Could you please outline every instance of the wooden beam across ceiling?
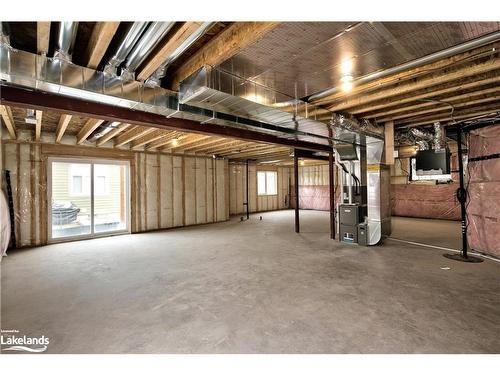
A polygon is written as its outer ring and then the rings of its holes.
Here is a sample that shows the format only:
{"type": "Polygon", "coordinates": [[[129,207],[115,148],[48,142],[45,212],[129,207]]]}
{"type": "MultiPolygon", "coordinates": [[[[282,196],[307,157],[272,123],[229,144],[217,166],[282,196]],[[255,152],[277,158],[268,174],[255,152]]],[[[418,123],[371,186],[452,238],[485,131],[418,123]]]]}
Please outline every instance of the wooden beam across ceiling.
{"type": "Polygon", "coordinates": [[[138,138],[148,134],[154,131],[156,129],[151,127],[135,126],[135,127],[131,129],[120,135],[116,138],[114,146],[117,147],[122,146],[138,138]]]}
{"type": "Polygon", "coordinates": [[[241,147],[243,144],[247,144],[248,142],[237,140],[224,139],[224,143],[222,144],[217,143],[217,144],[204,148],[195,150],[194,151],[198,153],[210,154],[214,154],[219,152],[220,151],[241,147]]]}
{"type": "Polygon", "coordinates": [[[400,127],[412,127],[430,124],[437,122],[447,123],[448,122],[453,122],[458,120],[469,119],[479,116],[497,112],[500,112],[500,107],[497,103],[495,105],[472,108],[455,112],[451,117],[451,111],[448,111],[448,113],[443,113],[435,114],[431,116],[420,117],[412,119],[405,119],[395,123],[400,127]]]}
{"type": "Polygon", "coordinates": [[[441,83],[459,80],[464,78],[495,70],[500,68],[500,59],[493,59],[474,65],[466,66],[447,74],[440,73],[427,78],[418,79],[414,82],[406,83],[378,91],[374,93],[364,95],[354,98],[345,100],[334,104],[328,107],[329,110],[334,112],[338,111],[347,110],[352,107],[356,107],[378,100],[396,96],[426,88],[435,86],[441,83]]]}
{"type": "Polygon", "coordinates": [[[426,90],[419,94],[411,93],[407,96],[382,100],[372,105],[355,108],[349,110],[349,113],[355,115],[364,114],[360,117],[365,117],[365,113],[374,113],[377,111],[382,112],[379,110],[385,111],[386,108],[397,108],[395,109],[403,108],[402,105],[409,103],[416,102],[423,99],[436,98],[442,95],[476,89],[488,85],[500,82],[500,72],[496,72],[489,77],[476,80],[476,77],[470,77],[472,78],[470,82],[455,84],[434,90],[434,88],[426,90]]]}
{"type": "Polygon", "coordinates": [[[314,101],[314,104],[322,105],[336,101],[340,99],[374,90],[378,90],[384,87],[419,77],[434,71],[445,69],[456,64],[483,57],[487,54],[491,54],[500,47],[500,43],[495,43],[481,47],[427,64],[384,77],[367,83],[355,86],[350,92],[339,91],[318,100],[314,101]]]}
{"type": "Polygon", "coordinates": [[[154,131],[133,141],[131,147],[135,149],[140,147],[157,140],[159,139],[163,139],[167,136],[171,135],[166,131],[162,129],[155,129],[154,131]]]}
{"type": "Polygon", "coordinates": [[[56,131],[56,136],[55,143],[59,143],[61,140],[66,130],[66,129],[72,118],[72,115],[68,114],[64,114],[60,116],[59,122],[56,131]]]}
{"type": "Polygon", "coordinates": [[[500,91],[500,86],[496,86],[491,88],[469,92],[462,94],[449,97],[438,97],[433,96],[433,99],[428,99],[428,101],[423,101],[417,100],[416,102],[420,104],[415,104],[407,106],[398,106],[397,108],[389,110],[385,110],[377,112],[367,113],[363,114],[362,118],[381,118],[385,116],[397,115],[399,113],[421,109],[431,107],[438,105],[440,101],[444,104],[449,103],[458,102],[464,100],[469,100],[474,99],[479,96],[489,95],[500,91]]]}
{"type": "Polygon", "coordinates": [[[15,122],[14,122],[11,109],[9,107],[2,105],[0,105],[0,113],[4,123],[8,131],[9,135],[11,139],[15,139],[17,138],[15,126],[15,122]]]}
{"type": "Polygon", "coordinates": [[[77,144],[81,144],[89,137],[91,133],[101,125],[104,121],[104,120],[90,118],[84,125],[77,135],[77,144]]]}
{"type": "Polygon", "coordinates": [[[84,61],[87,61],[87,67],[92,69],[96,69],[103,57],[107,50],[107,49],[119,26],[120,22],[97,22],[93,30],[91,35],[86,49],[84,61]]]}
{"type": "Polygon", "coordinates": [[[6,105],[45,110],[51,110],[73,114],[81,116],[99,118],[109,121],[115,121],[184,132],[207,134],[230,138],[276,144],[297,148],[328,152],[332,149],[327,145],[277,136],[247,129],[239,128],[208,123],[201,124],[197,121],[172,117],[168,118],[162,115],[101,103],[93,102],[71,97],[59,95],[54,93],[36,91],[18,87],[2,86],[0,92],[0,100],[6,105]]]}
{"type": "Polygon", "coordinates": [[[165,147],[164,150],[167,151],[176,151],[184,146],[194,143],[200,140],[210,138],[210,136],[208,135],[192,134],[177,143],[177,145],[170,145],[169,147],[165,147]]]}
{"type": "Polygon", "coordinates": [[[175,139],[180,140],[186,137],[188,135],[177,132],[173,132],[173,134],[159,139],[150,143],[147,147],[147,150],[155,150],[160,147],[164,146],[170,143],[175,139]]]}
{"type": "Polygon", "coordinates": [[[50,31],[51,22],[37,22],[37,53],[40,54],[47,54],[49,49],[50,31]]]}
{"type": "Polygon", "coordinates": [[[224,30],[206,44],[183,64],[177,71],[173,72],[172,79],[172,89],[177,90],[180,82],[198,70],[204,65],[216,66],[233,56],[244,48],[275,28],[280,23],[276,22],[236,22],[224,30]]]}
{"type": "Polygon", "coordinates": [[[229,141],[225,138],[213,137],[210,139],[206,140],[202,140],[197,143],[196,143],[186,146],[185,151],[196,152],[201,149],[208,149],[213,146],[221,143],[229,141]]]}
{"type": "Polygon", "coordinates": [[[412,111],[406,112],[402,114],[397,115],[393,115],[386,117],[381,118],[377,118],[377,121],[382,122],[401,120],[407,118],[428,114],[436,112],[442,112],[446,110],[450,111],[451,109],[456,110],[459,108],[466,107],[479,104],[488,103],[496,101],[500,111],[500,95],[495,95],[473,100],[468,100],[460,103],[450,104],[449,100],[440,104],[435,102],[433,108],[416,111],[412,111]]]}

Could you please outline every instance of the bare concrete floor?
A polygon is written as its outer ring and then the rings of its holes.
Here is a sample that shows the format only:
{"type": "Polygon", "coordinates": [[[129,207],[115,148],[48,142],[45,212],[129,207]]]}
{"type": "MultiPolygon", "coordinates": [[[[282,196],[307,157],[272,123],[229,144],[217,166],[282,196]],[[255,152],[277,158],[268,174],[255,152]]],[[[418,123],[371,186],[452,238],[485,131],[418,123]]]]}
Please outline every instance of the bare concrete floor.
{"type": "Polygon", "coordinates": [[[473,353],[500,353],[500,264],[486,260],[480,264],[465,264],[444,258],[441,251],[389,241],[382,246],[368,248],[342,244],[328,239],[328,212],[301,211],[302,234],[293,234],[293,211],[264,213],[262,222],[254,214],[247,223],[234,219],[229,222],[181,229],[84,241],[13,252],[1,264],[2,329],[16,329],[27,335],[45,335],[50,338],[49,353],[473,353]]]}
{"type": "Polygon", "coordinates": [[[403,217],[392,217],[392,232],[391,237],[408,241],[416,242],[435,246],[446,247],[451,249],[462,250],[461,221],[413,218],[403,217]]]}

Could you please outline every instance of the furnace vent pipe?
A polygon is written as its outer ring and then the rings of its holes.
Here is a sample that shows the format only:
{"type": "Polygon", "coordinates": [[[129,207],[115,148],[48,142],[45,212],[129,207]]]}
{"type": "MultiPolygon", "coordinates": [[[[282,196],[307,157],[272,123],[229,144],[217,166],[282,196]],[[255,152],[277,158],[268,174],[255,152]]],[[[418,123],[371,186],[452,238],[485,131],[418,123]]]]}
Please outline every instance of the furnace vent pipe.
{"type": "MultiPolygon", "coordinates": [[[[437,52],[408,62],[388,69],[369,74],[353,81],[352,82],[354,86],[362,84],[394,74],[430,63],[442,59],[477,48],[490,43],[500,40],[500,31],[489,34],[437,52]]],[[[312,95],[307,98],[307,102],[313,102],[324,98],[340,91],[341,87],[337,86],[312,95]]]]}
{"type": "Polygon", "coordinates": [[[60,22],[60,26],[59,31],[57,42],[57,49],[54,55],[54,58],[68,62],[71,62],[71,59],[76,38],[78,26],[78,22],[60,22]]]}

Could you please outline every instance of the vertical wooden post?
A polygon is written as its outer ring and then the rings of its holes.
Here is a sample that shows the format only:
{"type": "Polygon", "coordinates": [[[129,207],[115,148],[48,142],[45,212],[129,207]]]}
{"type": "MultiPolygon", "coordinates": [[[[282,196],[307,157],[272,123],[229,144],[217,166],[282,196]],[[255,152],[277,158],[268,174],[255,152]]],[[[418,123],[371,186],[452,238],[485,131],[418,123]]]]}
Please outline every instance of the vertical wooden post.
{"type": "Polygon", "coordinates": [[[299,215],[299,171],[298,167],[299,165],[298,160],[297,151],[295,148],[294,153],[294,179],[295,201],[295,232],[298,233],[300,232],[299,215]]]}
{"type": "Polygon", "coordinates": [[[334,159],[333,152],[329,152],[329,185],[330,207],[330,235],[331,239],[335,239],[335,191],[334,168],[334,159]]]}

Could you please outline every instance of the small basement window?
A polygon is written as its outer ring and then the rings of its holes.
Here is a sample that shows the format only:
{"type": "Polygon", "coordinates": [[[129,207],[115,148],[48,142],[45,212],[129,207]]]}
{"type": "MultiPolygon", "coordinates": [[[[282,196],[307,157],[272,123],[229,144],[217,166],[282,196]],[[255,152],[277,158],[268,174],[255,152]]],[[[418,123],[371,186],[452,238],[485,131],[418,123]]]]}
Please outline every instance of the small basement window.
{"type": "Polygon", "coordinates": [[[257,173],[258,191],[258,195],[277,195],[277,171],[258,171],[257,173]]]}

